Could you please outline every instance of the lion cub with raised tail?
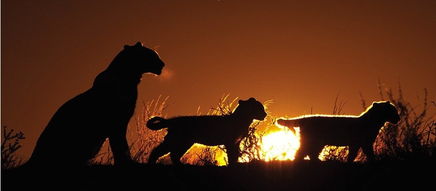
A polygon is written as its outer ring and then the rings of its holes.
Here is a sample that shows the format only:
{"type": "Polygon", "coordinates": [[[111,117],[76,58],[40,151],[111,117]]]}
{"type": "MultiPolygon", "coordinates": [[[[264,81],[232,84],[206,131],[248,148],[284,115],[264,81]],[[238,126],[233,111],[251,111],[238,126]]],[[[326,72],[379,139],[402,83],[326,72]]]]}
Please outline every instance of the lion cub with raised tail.
{"type": "Polygon", "coordinates": [[[165,140],[150,153],[149,163],[155,163],[159,157],[169,152],[173,164],[180,164],[180,159],[184,154],[194,143],[198,143],[211,146],[218,145],[225,145],[227,152],[229,164],[234,164],[237,162],[239,155],[239,144],[242,138],[247,136],[249,127],[254,119],[259,120],[263,120],[267,115],[263,105],[253,97],[247,100],[239,100],[239,104],[232,114],[220,116],[185,116],[166,119],[159,117],[154,117],[147,122],[147,127],[153,130],[157,130],[167,128],[168,132],[164,139],[165,140]]]}

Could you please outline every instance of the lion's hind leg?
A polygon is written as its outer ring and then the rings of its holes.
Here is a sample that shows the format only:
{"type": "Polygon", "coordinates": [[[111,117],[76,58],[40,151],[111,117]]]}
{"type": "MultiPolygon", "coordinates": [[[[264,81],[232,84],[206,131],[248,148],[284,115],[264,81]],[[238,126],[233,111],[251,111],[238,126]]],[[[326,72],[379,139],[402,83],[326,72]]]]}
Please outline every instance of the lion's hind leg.
{"type": "Polygon", "coordinates": [[[370,142],[368,143],[363,145],[362,148],[363,152],[366,156],[367,157],[367,161],[373,161],[375,158],[375,156],[372,143],[370,142]]]}
{"type": "Polygon", "coordinates": [[[351,146],[350,144],[349,149],[349,153],[347,157],[347,162],[352,163],[358,154],[359,148],[360,147],[353,145],[355,146],[351,146]]]}
{"type": "Polygon", "coordinates": [[[306,148],[311,161],[320,161],[319,156],[325,145],[318,143],[312,143],[307,147],[309,148],[306,148]]]}
{"type": "Polygon", "coordinates": [[[184,141],[186,142],[176,144],[174,145],[173,146],[171,149],[170,157],[173,164],[177,165],[181,165],[181,161],[180,160],[181,158],[186,152],[194,143],[193,143],[189,141],[184,141]]]}
{"type": "Polygon", "coordinates": [[[309,154],[308,152],[309,148],[308,143],[302,140],[299,148],[296,152],[295,155],[295,161],[303,161],[305,157],[305,156],[309,154]]]}
{"type": "Polygon", "coordinates": [[[169,152],[170,152],[170,144],[168,140],[169,139],[164,139],[164,141],[154,149],[152,151],[149,158],[148,163],[153,164],[155,164],[159,158],[160,157],[169,152]]]}
{"type": "Polygon", "coordinates": [[[314,141],[305,140],[305,137],[302,137],[300,147],[297,151],[295,158],[296,161],[302,161],[307,156],[309,156],[310,160],[313,161],[318,161],[320,160],[318,157],[324,146],[324,145],[318,142],[314,141]]]}

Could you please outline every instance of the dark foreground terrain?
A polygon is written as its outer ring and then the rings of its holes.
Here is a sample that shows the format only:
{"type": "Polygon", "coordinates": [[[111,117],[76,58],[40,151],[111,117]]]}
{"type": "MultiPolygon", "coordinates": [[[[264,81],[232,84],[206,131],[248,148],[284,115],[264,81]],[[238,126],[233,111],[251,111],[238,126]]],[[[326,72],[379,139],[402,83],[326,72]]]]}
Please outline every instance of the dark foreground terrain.
{"type": "Polygon", "coordinates": [[[126,168],[110,166],[94,166],[84,169],[67,169],[63,167],[52,169],[19,168],[6,171],[2,170],[2,190],[6,191],[11,190],[402,190],[406,189],[419,190],[436,190],[436,162],[432,159],[411,161],[383,161],[361,164],[356,163],[350,164],[335,162],[313,162],[307,161],[299,163],[289,162],[256,162],[229,167],[202,166],[142,165],[126,168]]]}

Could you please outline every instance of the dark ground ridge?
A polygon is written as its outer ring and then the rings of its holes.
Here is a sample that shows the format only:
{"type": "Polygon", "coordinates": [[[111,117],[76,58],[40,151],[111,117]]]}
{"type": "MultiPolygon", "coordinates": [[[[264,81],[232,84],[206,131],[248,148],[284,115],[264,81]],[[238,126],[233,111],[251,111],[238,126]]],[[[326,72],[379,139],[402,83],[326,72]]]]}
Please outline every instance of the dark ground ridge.
{"type": "Polygon", "coordinates": [[[141,164],[129,167],[103,166],[92,166],[80,169],[72,169],[61,167],[50,169],[25,167],[8,170],[2,170],[2,190],[87,190],[214,190],[339,190],[391,190],[398,189],[403,190],[407,188],[415,190],[434,190],[436,183],[436,161],[431,158],[427,159],[400,161],[380,161],[368,163],[316,162],[306,161],[297,163],[289,161],[261,162],[242,163],[237,165],[228,167],[206,166],[196,166],[184,165],[180,166],[166,165],[155,165],[141,164]]]}

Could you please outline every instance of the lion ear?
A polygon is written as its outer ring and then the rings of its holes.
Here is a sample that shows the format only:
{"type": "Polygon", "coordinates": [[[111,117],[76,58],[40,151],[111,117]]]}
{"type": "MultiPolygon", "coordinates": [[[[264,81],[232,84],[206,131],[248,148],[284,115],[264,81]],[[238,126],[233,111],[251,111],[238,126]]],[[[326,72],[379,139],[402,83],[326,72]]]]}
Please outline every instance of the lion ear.
{"type": "Polygon", "coordinates": [[[257,100],[256,99],[252,97],[247,100],[252,102],[257,100]]]}

